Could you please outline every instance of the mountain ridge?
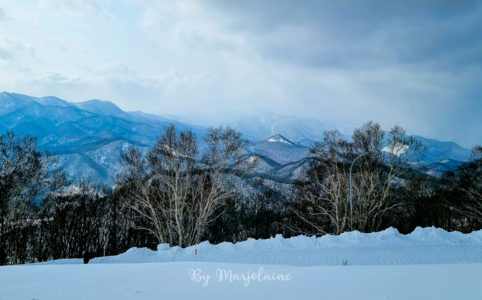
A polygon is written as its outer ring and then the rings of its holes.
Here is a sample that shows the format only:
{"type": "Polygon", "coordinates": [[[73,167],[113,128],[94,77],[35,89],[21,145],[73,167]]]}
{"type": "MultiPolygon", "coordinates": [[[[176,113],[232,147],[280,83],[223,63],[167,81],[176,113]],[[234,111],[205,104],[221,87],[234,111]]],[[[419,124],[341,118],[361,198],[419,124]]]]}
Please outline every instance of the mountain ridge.
{"type": "MultiPolygon", "coordinates": [[[[21,94],[2,92],[0,96],[0,132],[13,131],[20,135],[33,135],[37,136],[41,150],[46,150],[58,156],[64,156],[62,167],[68,170],[71,177],[80,177],[81,171],[88,173],[93,177],[98,177],[105,182],[112,182],[119,165],[115,161],[120,158],[120,153],[130,147],[137,147],[145,151],[170,124],[174,124],[178,130],[192,130],[198,138],[202,147],[202,138],[207,131],[205,127],[182,123],[159,116],[138,112],[125,112],[112,102],[94,99],[76,103],[71,103],[53,96],[43,97],[33,97],[21,94]],[[91,169],[81,170],[74,165],[83,166],[91,169]]],[[[274,124],[266,116],[261,119],[252,118],[245,122],[251,129],[246,132],[238,127],[232,126],[248,138],[259,129],[258,135],[269,132],[262,140],[250,139],[247,148],[249,155],[257,155],[267,160],[266,168],[281,170],[284,166],[295,165],[310,156],[310,149],[317,141],[314,137],[322,135],[321,126],[328,128],[326,124],[308,119],[304,120],[290,116],[285,120],[281,116],[272,117],[274,124]],[[287,137],[281,130],[286,127],[291,136],[287,137]],[[299,128],[295,128],[298,120],[301,124],[299,128]]],[[[438,169],[453,167],[456,163],[450,162],[449,166],[440,166],[442,159],[466,161],[471,151],[453,142],[443,142],[433,139],[417,136],[428,149],[428,157],[423,161],[427,164],[436,163],[438,169]]]]}

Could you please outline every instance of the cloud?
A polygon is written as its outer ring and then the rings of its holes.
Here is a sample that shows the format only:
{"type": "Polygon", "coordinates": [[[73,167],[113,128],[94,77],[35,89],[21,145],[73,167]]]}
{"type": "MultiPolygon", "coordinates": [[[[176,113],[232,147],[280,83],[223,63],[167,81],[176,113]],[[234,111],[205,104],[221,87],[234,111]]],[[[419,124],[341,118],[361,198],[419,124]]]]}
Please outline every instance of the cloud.
{"type": "Polygon", "coordinates": [[[206,10],[215,10],[223,17],[221,23],[211,22],[215,28],[242,37],[261,56],[261,65],[274,67],[282,74],[291,73],[278,83],[285,85],[282,93],[291,98],[292,107],[303,107],[299,114],[309,114],[323,118],[330,116],[352,120],[373,119],[381,121],[389,126],[397,122],[416,132],[445,139],[452,139],[468,145],[480,140],[480,123],[476,115],[482,114],[480,98],[482,91],[482,31],[474,29],[482,27],[482,3],[478,1],[307,1],[302,2],[288,1],[210,1],[206,10]]]}
{"type": "Polygon", "coordinates": [[[341,123],[357,123],[370,119],[380,121],[387,127],[397,123],[416,133],[443,139],[452,139],[467,145],[480,143],[480,134],[482,59],[482,7],[481,1],[415,1],[349,0],[329,1],[234,1],[216,0],[203,2],[190,0],[176,1],[76,1],[40,0],[39,5],[28,5],[22,2],[4,3],[2,7],[15,22],[3,22],[0,34],[0,85],[10,90],[38,95],[54,95],[71,100],[98,98],[114,101],[123,108],[161,114],[189,115],[193,119],[216,122],[236,114],[246,116],[265,112],[314,118],[327,122],[333,119],[341,123]]]}
{"type": "MultiPolygon", "coordinates": [[[[111,64],[94,67],[83,74],[72,74],[56,72],[46,72],[33,76],[20,76],[15,78],[9,89],[23,93],[26,86],[32,95],[54,95],[70,101],[82,101],[90,99],[99,99],[111,100],[128,110],[139,110],[139,104],[143,107],[149,106],[157,109],[160,105],[158,99],[174,99],[182,93],[187,98],[189,94],[204,88],[204,86],[211,84],[211,80],[208,74],[184,74],[177,71],[171,71],[153,76],[138,73],[134,70],[122,64],[111,64]]],[[[171,105],[177,106],[175,100],[171,105]]],[[[142,108],[141,110],[148,112],[149,110],[142,108]]],[[[202,106],[203,102],[198,104],[202,106]]]]}
{"type": "Polygon", "coordinates": [[[175,90],[185,90],[197,85],[203,85],[209,83],[210,79],[209,75],[204,73],[196,74],[183,74],[177,71],[171,71],[154,76],[142,75],[138,74],[135,70],[128,67],[122,64],[110,64],[97,67],[92,69],[90,74],[86,78],[87,81],[98,82],[102,82],[107,85],[117,86],[121,86],[125,85],[138,87],[134,90],[144,89],[155,90],[155,91],[164,93],[175,90]]]}
{"type": "Polygon", "coordinates": [[[23,42],[15,39],[3,38],[0,37],[0,65],[4,72],[6,72],[12,76],[12,72],[18,72],[24,75],[31,71],[31,63],[38,62],[38,60],[35,47],[31,45],[23,43],[23,42]]]}
{"type": "Polygon", "coordinates": [[[99,1],[89,0],[71,0],[67,1],[57,0],[39,0],[40,6],[46,9],[51,9],[63,14],[67,13],[69,17],[76,16],[95,16],[103,18],[107,20],[113,19],[113,15],[106,10],[100,3],[99,1]]]}
{"type": "Polygon", "coordinates": [[[475,63],[480,65],[482,61],[482,32],[473,29],[482,27],[482,3],[478,1],[361,1],[305,1],[301,3],[293,1],[215,1],[211,8],[220,10],[220,14],[228,14],[233,16],[228,23],[229,29],[235,33],[250,34],[265,59],[277,59],[283,62],[303,65],[307,67],[322,68],[377,68],[400,64],[423,64],[419,67],[440,68],[466,67],[475,63]]]}

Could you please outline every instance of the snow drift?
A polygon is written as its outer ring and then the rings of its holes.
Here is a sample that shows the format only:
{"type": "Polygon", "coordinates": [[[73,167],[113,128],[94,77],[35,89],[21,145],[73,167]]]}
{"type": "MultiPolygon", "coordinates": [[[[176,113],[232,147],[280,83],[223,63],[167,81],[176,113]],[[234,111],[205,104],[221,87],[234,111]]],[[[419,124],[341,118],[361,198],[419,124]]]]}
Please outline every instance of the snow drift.
{"type": "MultiPolygon", "coordinates": [[[[357,231],[344,233],[338,236],[328,235],[317,237],[300,236],[289,238],[283,238],[279,235],[271,239],[261,240],[250,239],[235,244],[226,242],[215,245],[205,242],[188,248],[170,247],[166,244],[159,245],[156,252],[146,248],[132,248],[122,254],[115,256],[95,258],[90,263],[139,263],[162,262],[211,262],[257,264],[278,264],[303,266],[336,265],[388,265],[421,264],[476,263],[482,263],[482,230],[466,234],[458,232],[448,232],[442,229],[434,228],[418,228],[411,233],[406,235],[401,234],[393,227],[380,232],[370,233],[361,233],[357,231]]],[[[67,259],[48,262],[45,264],[69,264],[82,263],[81,259],[67,259]]]]}

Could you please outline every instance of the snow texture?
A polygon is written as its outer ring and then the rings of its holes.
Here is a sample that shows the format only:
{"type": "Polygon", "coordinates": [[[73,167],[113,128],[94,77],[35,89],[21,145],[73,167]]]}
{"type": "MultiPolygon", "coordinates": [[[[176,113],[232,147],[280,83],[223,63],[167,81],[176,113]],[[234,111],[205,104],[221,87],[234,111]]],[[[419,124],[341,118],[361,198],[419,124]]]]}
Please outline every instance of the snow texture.
{"type": "MultiPolygon", "coordinates": [[[[458,232],[448,232],[442,229],[434,228],[418,228],[408,235],[400,234],[396,229],[390,228],[380,232],[372,233],[361,233],[357,231],[344,233],[338,236],[330,235],[315,237],[299,236],[285,239],[279,235],[274,238],[263,240],[250,239],[235,244],[226,242],[215,245],[205,242],[188,248],[170,247],[166,244],[159,245],[156,252],[146,248],[132,248],[122,254],[115,256],[95,258],[90,263],[136,263],[169,262],[210,262],[256,264],[276,264],[306,266],[341,265],[345,262],[351,265],[397,265],[422,264],[482,263],[482,230],[466,234],[458,232]]],[[[67,259],[48,262],[43,264],[69,264],[82,263],[81,259],[67,259]]]]}
{"type": "Polygon", "coordinates": [[[480,282],[482,275],[482,231],[465,234],[433,228],[418,228],[410,235],[403,235],[391,228],[381,232],[365,234],[354,231],[337,236],[327,235],[319,238],[300,236],[284,240],[279,236],[266,240],[249,240],[234,244],[225,242],[215,246],[207,243],[184,249],[161,244],[156,251],[143,248],[133,248],[120,255],[95,259],[87,265],[80,264],[80,260],[59,260],[48,263],[0,267],[0,300],[35,299],[42,300],[87,299],[91,300],[100,299],[210,299],[330,299],[349,300],[400,299],[425,300],[429,299],[446,300],[462,299],[467,300],[479,300],[482,293],[480,282]],[[277,280],[265,280],[266,275],[277,280]],[[198,255],[194,256],[194,249],[198,249],[198,255]],[[231,263],[217,262],[223,260],[231,263]],[[223,277],[219,274],[230,274],[223,277]]]}

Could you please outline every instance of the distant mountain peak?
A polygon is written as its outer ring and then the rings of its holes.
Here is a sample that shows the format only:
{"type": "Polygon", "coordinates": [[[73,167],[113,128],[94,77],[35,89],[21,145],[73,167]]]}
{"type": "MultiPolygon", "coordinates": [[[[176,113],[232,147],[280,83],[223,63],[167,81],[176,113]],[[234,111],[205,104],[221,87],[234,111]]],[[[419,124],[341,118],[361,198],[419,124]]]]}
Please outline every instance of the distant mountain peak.
{"type": "Polygon", "coordinates": [[[64,107],[70,105],[67,102],[57,97],[51,96],[46,96],[48,97],[44,97],[35,99],[35,102],[40,103],[38,104],[45,105],[60,106],[64,107]]]}
{"type": "Polygon", "coordinates": [[[98,106],[114,108],[117,110],[121,110],[118,106],[113,103],[109,101],[96,99],[93,99],[89,100],[83,101],[75,104],[85,106],[98,106]]]}
{"type": "MultiPolygon", "coordinates": [[[[100,178],[105,182],[110,182],[120,168],[120,154],[131,146],[138,147],[147,151],[147,147],[152,146],[161,132],[174,123],[179,131],[191,130],[200,138],[206,135],[206,128],[191,125],[172,118],[160,117],[139,112],[125,112],[110,101],[92,100],[79,103],[71,103],[55,97],[31,97],[26,95],[4,92],[0,92],[0,134],[11,130],[20,136],[27,135],[37,135],[40,147],[59,157],[59,165],[73,178],[88,176],[100,178]]],[[[248,153],[259,156],[263,172],[278,172],[273,169],[282,170],[281,166],[287,166],[283,174],[292,174],[287,171],[298,162],[310,158],[310,149],[320,138],[323,131],[330,128],[320,122],[294,117],[271,117],[265,116],[263,120],[252,118],[240,122],[234,127],[250,140],[247,149],[248,153]]],[[[451,142],[443,142],[418,136],[414,136],[426,149],[425,155],[414,162],[427,174],[438,176],[447,170],[455,170],[462,163],[469,159],[471,151],[451,142]]],[[[383,149],[395,155],[400,155],[407,150],[405,146],[396,144],[383,149]]]]}
{"type": "Polygon", "coordinates": [[[265,141],[270,142],[274,142],[287,144],[291,145],[295,145],[295,144],[280,134],[274,134],[265,141]]]}
{"type": "Polygon", "coordinates": [[[72,104],[81,109],[89,112],[103,115],[122,116],[126,114],[125,112],[121,110],[118,106],[113,103],[109,101],[95,99],[91,100],[85,101],[84,102],[74,103],[72,104]]]}

